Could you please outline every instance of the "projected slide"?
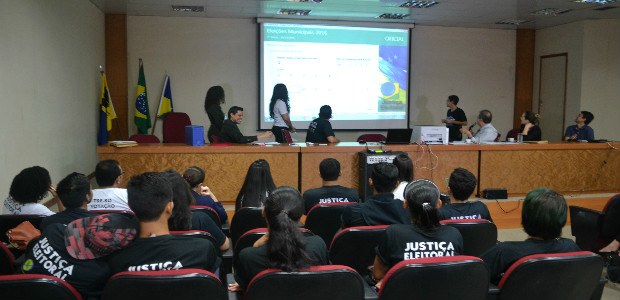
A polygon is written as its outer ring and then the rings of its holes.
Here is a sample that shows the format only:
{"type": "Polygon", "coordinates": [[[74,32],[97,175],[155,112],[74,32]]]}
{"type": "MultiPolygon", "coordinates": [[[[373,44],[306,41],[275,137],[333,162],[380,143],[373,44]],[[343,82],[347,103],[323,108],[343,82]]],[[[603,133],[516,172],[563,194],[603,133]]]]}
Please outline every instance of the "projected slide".
{"type": "Polygon", "coordinates": [[[291,109],[291,118],[295,127],[299,129],[307,129],[308,123],[318,116],[320,105],[331,105],[333,112],[332,124],[335,129],[372,129],[403,128],[407,127],[408,96],[409,33],[407,29],[368,28],[335,26],[263,23],[261,29],[261,129],[271,128],[273,121],[269,115],[269,104],[274,84],[283,83],[288,87],[291,109]]]}

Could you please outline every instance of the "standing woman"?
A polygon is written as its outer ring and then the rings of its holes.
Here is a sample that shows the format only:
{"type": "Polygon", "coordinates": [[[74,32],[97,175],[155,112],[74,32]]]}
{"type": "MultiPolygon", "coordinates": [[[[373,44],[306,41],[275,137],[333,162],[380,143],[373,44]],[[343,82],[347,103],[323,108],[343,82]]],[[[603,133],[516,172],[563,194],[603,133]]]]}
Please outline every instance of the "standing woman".
{"type": "Polygon", "coordinates": [[[270,115],[274,120],[274,124],[272,128],[272,132],[277,143],[286,143],[282,131],[284,129],[294,132],[296,131],[290,119],[290,105],[287,87],[281,83],[275,84],[269,107],[270,115]]]}
{"type": "Polygon", "coordinates": [[[208,130],[208,138],[211,143],[213,143],[213,136],[219,136],[223,123],[225,116],[223,111],[221,107],[221,104],[225,103],[225,98],[224,89],[220,86],[213,86],[208,89],[205,99],[204,107],[209,119],[211,124],[208,130]]]}
{"type": "Polygon", "coordinates": [[[521,123],[520,132],[523,136],[523,141],[540,141],[542,133],[540,127],[538,126],[540,115],[529,111],[527,111],[522,114],[521,119],[521,123]]]}

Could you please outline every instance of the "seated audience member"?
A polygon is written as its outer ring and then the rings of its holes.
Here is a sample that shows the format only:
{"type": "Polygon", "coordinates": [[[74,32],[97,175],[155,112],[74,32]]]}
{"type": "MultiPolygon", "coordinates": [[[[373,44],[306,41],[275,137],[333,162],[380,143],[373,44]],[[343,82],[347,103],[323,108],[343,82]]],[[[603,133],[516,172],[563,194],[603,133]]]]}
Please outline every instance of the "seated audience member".
{"type": "Polygon", "coordinates": [[[342,215],[342,228],[357,226],[404,224],[408,224],[410,220],[404,207],[402,201],[394,201],[394,196],[392,192],[398,184],[398,170],[396,166],[390,163],[381,162],[374,165],[369,181],[369,185],[373,187],[375,194],[370,196],[363,203],[346,206],[342,215]]]}
{"type": "Polygon", "coordinates": [[[580,249],[574,241],[565,238],[561,238],[562,227],[566,224],[568,207],[566,202],[563,196],[554,191],[549,189],[540,188],[531,191],[527,194],[523,203],[522,214],[522,224],[524,231],[530,236],[525,241],[501,242],[481,255],[482,260],[489,266],[491,282],[497,285],[506,270],[516,261],[522,257],[535,254],[550,253],[558,253],[580,251],[580,249]]]}
{"type": "Polygon", "coordinates": [[[463,168],[456,168],[451,174],[449,178],[448,188],[453,200],[451,203],[443,205],[438,212],[439,220],[452,219],[485,219],[493,222],[489,211],[486,205],[480,201],[470,201],[468,200],[474,191],[476,186],[476,177],[470,172],[463,168]]]}
{"type": "Polygon", "coordinates": [[[406,204],[410,212],[411,224],[396,224],[390,226],[376,248],[376,254],[373,272],[373,281],[377,282],[376,288],[380,288],[382,280],[389,269],[400,261],[411,259],[430,257],[453,256],[461,254],[463,250],[463,240],[459,231],[453,227],[440,225],[436,210],[442,206],[439,191],[435,184],[425,179],[419,179],[410,183],[405,190],[406,204]]]}
{"type": "Polygon", "coordinates": [[[593,114],[588,111],[581,111],[580,114],[576,116],[575,122],[576,124],[567,127],[565,133],[565,141],[588,140],[594,140],[594,131],[589,125],[594,118],[593,114]]]}
{"type": "Polygon", "coordinates": [[[303,193],[303,197],[305,205],[305,212],[307,213],[314,206],[318,204],[341,202],[359,202],[359,197],[358,192],[354,189],[342,186],[338,184],[338,179],[341,174],[340,171],[340,163],[335,158],[326,158],[320,163],[319,167],[320,175],[323,181],[322,187],[308,190],[303,193]]]}
{"type": "Polygon", "coordinates": [[[523,135],[523,141],[539,141],[542,139],[542,135],[541,128],[538,126],[539,122],[540,115],[529,111],[527,111],[522,114],[521,119],[520,133],[523,135]]]}
{"type": "Polygon", "coordinates": [[[229,285],[229,291],[238,291],[247,287],[253,277],[263,270],[271,268],[280,269],[287,272],[294,272],[313,265],[324,265],[329,264],[327,253],[327,248],[324,242],[319,236],[311,235],[305,235],[297,228],[301,227],[300,219],[304,212],[302,198],[299,192],[294,188],[283,186],[274,190],[264,203],[263,212],[268,224],[268,233],[254,243],[253,247],[243,249],[239,255],[239,266],[235,271],[236,283],[229,285]]]}
{"type": "Polygon", "coordinates": [[[192,212],[190,208],[193,198],[188,183],[182,178],[180,174],[173,170],[169,170],[162,173],[170,183],[172,187],[174,208],[171,216],[168,220],[169,229],[174,231],[193,230],[199,230],[209,232],[215,239],[220,250],[225,252],[229,247],[229,242],[225,235],[213,220],[206,214],[202,212],[192,212]]]}
{"type": "Polygon", "coordinates": [[[601,235],[603,238],[612,239],[610,243],[601,249],[600,248],[600,252],[611,252],[620,250],[620,197],[614,197],[613,202],[606,205],[609,208],[603,213],[605,213],[601,228],[601,235]]]}
{"type": "Polygon", "coordinates": [[[222,223],[226,222],[228,217],[225,209],[215,196],[211,191],[207,185],[203,185],[205,178],[205,173],[203,169],[196,166],[192,166],[186,170],[183,174],[183,178],[187,181],[191,188],[191,193],[195,200],[195,205],[206,206],[213,208],[217,212],[220,219],[222,223]]]}
{"type": "Polygon", "coordinates": [[[236,199],[235,207],[236,211],[243,207],[262,207],[266,199],[272,191],[276,188],[270,170],[269,164],[265,159],[260,159],[255,161],[250,165],[243,184],[236,199]]]}
{"type": "Polygon", "coordinates": [[[394,158],[393,163],[397,168],[399,173],[399,184],[393,192],[394,198],[405,202],[404,195],[404,190],[407,184],[413,180],[413,163],[409,156],[405,153],[401,153],[394,158]]]}
{"type": "Polygon", "coordinates": [[[49,216],[55,214],[44,205],[38,202],[47,196],[49,190],[55,195],[55,191],[51,184],[51,180],[48,170],[38,166],[32,166],[23,170],[13,178],[10,188],[9,195],[5,200],[4,206],[9,214],[18,215],[26,215],[28,214],[49,216]]]}
{"type": "Polygon", "coordinates": [[[137,235],[138,226],[135,220],[127,216],[120,214],[110,213],[112,214],[97,215],[75,220],[66,225],[58,223],[50,224],[44,229],[40,238],[33,240],[33,244],[29,246],[25,254],[25,260],[20,271],[27,274],[43,274],[57,277],[66,281],[74,287],[87,299],[98,299],[107,281],[111,274],[105,257],[130,244],[137,235]]]}
{"type": "Polygon", "coordinates": [[[112,274],[124,271],[140,271],[173,270],[185,268],[197,268],[214,272],[219,266],[216,248],[212,243],[205,239],[173,235],[169,234],[168,219],[172,216],[174,205],[171,183],[166,179],[164,174],[148,172],[131,178],[128,184],[128,195],[129,205],[139,222],[139,237],[128,247],[112,256],[109,260],[109,264],[112,274]]]}
{"type": "Polygon", "coordinates": [[[224,120],[219,136],[220,142],[239,143],[249,143],[262,139],[268,138],[274,135],[268,131],[255,136],[244,136],[239,129],[238,126],[242,121],[244,116],[243,112],[243,108],[236,106],[232,106],[228,112],[228,119],[224,120]]]}
{"type": "Polygon", "coordinates": [[[93,197],[91,201],[88,205],[88,210],[91,211],[103,210],[110,211],[130,211],[130,207],[128,205],[127,190],[123,188],[119,188],[122,182],[122,170],[118,161],[109,159],[101,161],[96,165],[95,176],[99,188],[93,190],[93,197]]]}
{"type": "Polygon", "coordinates": [[[463,126],[460,130],[467,138],[472,140],[472,142],[477,143],[493,142],[498,136],[498,132],[495,128],[491,123],[492,119],[492,113],[488,110],[480,110],[476,124],[481,128],[474,134],[463,126]]]}
{"type": "Polygon", "coordinates": [[[329,121],[332,117],[332,108],[328,105],[324,105],[320,108],[319,117],[310,122],[307,133],[306,138],[306,142],[317,143],[337,143],[341,141],[336,138],[330,122],[329,121]]]}
{"type": "Polygon", "coordinates": [[[91,186],[86,176],[75,172],[68,175],[57,184],[56,190],[58,197],[66,209],[63,211],[47,217],[43,219],[40,225],[40,230],[44,230],[49,225],[57,223],[65,225],[77,219],[94,216],[97,214],[90,212],[86,209],[87,205],[92,199],[92,195],[91,186]]]}

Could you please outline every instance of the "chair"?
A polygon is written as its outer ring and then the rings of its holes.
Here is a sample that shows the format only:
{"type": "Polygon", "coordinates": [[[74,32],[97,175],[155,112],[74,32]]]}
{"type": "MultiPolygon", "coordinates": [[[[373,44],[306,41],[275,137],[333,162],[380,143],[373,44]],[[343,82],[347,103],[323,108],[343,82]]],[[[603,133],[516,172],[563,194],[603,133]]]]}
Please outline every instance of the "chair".
{"type": "Polygon", "coordinates": [[[315,234],[321,237],[328,246],[331,243],[334,236],[341,227],[341,216],[346,206],[356,204],[355,202],[336,202],[334,203],[328,203],[315,205],[308,211],[305,223],[305,228],[307,228],[315,234]]]}
{"type": "Polygon", "coordinates": [[[19,274],[17,275],[6,275],[0,276],[0,298],[4,299],[19,300],[43,299],[66,300],[81,300],[83,299],[80,293],[68,283],[63,280],[52,276],[36,274],[19,274]]]}
{"type": "Polygon", "coordinates": [[[386,140],[386,137],[382,134],[362,134],[357,138],[357,142],[382,142],[386,140]]]}
{"type": "Polygon", "coordinates": [[[194,299],[227,300],[227,291],[216,275],[210,272],[199,269],[180,269],[178,270],[148,271],[130,272],[124,272],[118,273],[110,278],[104,289],[102,299],[112,299],[116,300],[131,299],[167,300],[174,299],[194,299]]]}
{"type": "Polygon", "coordinates": [[[390,268],[383,280],[382,286],[378,295],[380,300],[397,300],[404,299],[403,295],[411,295],[405,299],[443,299],[450,300],[454,299],[465,300],[470,300],[486,299],[488,293],[489,275],[487,267],[480,258],[469,256],[447,256],[443,257],[422,258],[402,261],[390,268]]]}
{"type": "Polygon", "coordinates": [[[153,143],[157,144],[161,142],[157,136],[149,134],[135,134],[130,137],[129,136],[129,140],[134,141],[141,144],[153,143]]]}
{"type": "Polygon", "coordinates": [[[5,243],[0,243],[0,275],[5,275],[14,274],[15,272],[15,268],[14,264],[15,262],[15,258],[13,254],[4,244],[5,243]]]}
{"type": "Polygon", "coordinates": [[[301,300],[359,300],[364,299],[364,283],[360,275],[350,268],[345,266],[335,265],[329,265],[327,266],[316,266],[297,272],[286,272],[274,269],[269,269],[261,272],[252,279],[247,288],[244,296],[244,300],[288,300],[292,299],[301,300]]]}
{"type": "Polygon", "coordinates": [[[0,215],[0,242],[8,243],[8,238],[5,233],[9,230],[16,227],[16,226],[25,221],[29,221],[35,228],[39,229],[41,222],[45,216],[41,215],[0,215]]]}
{"type": "Polygon", "coordinates": [[[195,205],[191,205],[191,210],[195,212],[199,212],[207,214],[215,223],[220,229],[222,227],[222,223],[220,218],[216,210],[211,207],[207,206],[195,205]]]}
{"type": "Polygon", "coordinates": [[[292,143],[293,141],[290,131],[286,129],[282,129],[282,134],[284,139],[286,143],[292,143]]]}
{"type": "Polygon", "coordinates": [[[567,300],[590,299],[598,287],[603,266],[603,261],[601,257],[591,252],[582,251],[578,252],[543,254],[538,254],[526,256],[518,260],[509,267],[498,284],[499,291],[498,298],[503,300],[522,299],[535,300],[539,299],[552,300],[567,300]]]}
{"type": "Polygon", "coordinates": [[[335,264],[344,265],[348,266],[354,269],[361,275],[366,275],[369,266],[373,265],[375,254],[375,248],[378,244],[385,231],[389,225],[378,225],[376,226],[364,226],[350,227],[338,232],[334,237],[329,248],[329,257],[331,262],[335,264]]]}
{"type": "Polygon", "coordinates": [[[597,252],[612,241],[614,234],[605,232],[606,231],[614,231],[612,230],[604,230],[605,218],[608,211],[620,211],[620,193],[611,197],[607,202],[602,212],[578,206],[569,206],[571,227],[571,234],[575,236],[577,245],[583,250],[597,252]]]}
{"type": "Polygon", "coordinates": [[[499,142],[501,138],[501,133],[498,133],[495,139],[494,138],[494,142],[499,142]]]}
{"type": "Polygon", "coordinates": [[[231,240],[234,246],[240,237],[246,232],[252,229],[258,228],[267,227],[266,221],[262,215],[262,208],[249,207],[245,207],[236,211],[231,221],[230,228],[231,240]]]}
{"type": "Polygon", "coordinates": [[[185,143],[185,126],[191,125],[191,121],[189,117],[186,113],[176,112],[171,112],[165,115],[163,122],[163,143],[185,143]]]}
{"type": "Polygon", "coordinates": [[[508,132],[506,136],[506,140],[507,142],[509,138],[514,138],[516,140],[520,131],[521,130],[514,128],[516,129],[512,129],[509,131],[508,132]]]}
{"type": "Polygon", "coordinates": [[[443,225],[454,227],[459,230],[463,238],[464,255],[479,256],[487,250],[494,246],[497,242],[497,228],[495,224],[485,219],[463,219],[461,220],[443,220],[439,222],[443,225]]]}
{"type": "Polygon", "coordinates": [[[209,232],[200,230],[181,230],[177,231],[170,231],[170,234],[174,235],[178,235],[192,237],[201,238],[209,240],[214,246],[217,250],[219,253],[219,246],[216,240],[215,239],[209,232]]]}

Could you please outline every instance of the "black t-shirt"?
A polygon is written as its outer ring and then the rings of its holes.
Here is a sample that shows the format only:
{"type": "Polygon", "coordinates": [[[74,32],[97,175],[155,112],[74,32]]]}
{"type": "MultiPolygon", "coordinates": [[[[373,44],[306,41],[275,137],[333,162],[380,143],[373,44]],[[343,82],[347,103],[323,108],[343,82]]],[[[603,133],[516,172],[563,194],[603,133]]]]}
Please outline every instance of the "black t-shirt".
{"type": "Polygon", "coordinates": [[[329,120],[321,118],[317,118],[312,121],[309,126],[306,137],[306,142],[319,143],[328,143],[327,137],[331,136],[335,136],[333,129],[329,120]]]}
{"type": "Polygon", "coordinates": [[[453,219],[451,220],[474,219],[484,219],[488,220],[492,222],[493,221],[491,217],[490,213],[487,207],[483,202],[477,201],[473,201],[471,202],[446,204],[438,210],[438,216],[440,220],[446,220],[453,219]]]}
{"type": "Polygon", "coordinates": [[[453,227],[445,226],[439,226],[432,230],[426,231],[413,224],[409,225],[398,224],[389,226],[375,250],[376,254],[386,266],[391,267],[401,261],[418,258],[451,256],[460,255],[463,250],[463,240],[459,231],[453,227]]]}
{"type": "MultiPolygon", "coordinates": [[[[449,142],[456,141],[460,141],[462,138],[462,134],[459,130],[463,127],[461,125],[453,124],[446,124],[449,130],[449,142]]],[[[447,120],[453,120],[463,122],[468,121],[465,113],[462,109],[457,107],[454,112],[450,109],[447,110],[447,120]]]]}
{"type": "Polygon", "coordinates": [[[71,222],[75,220],[83,218],[88,217],[96,216],[97,214],[81,208],[75,208],[71,209],[67,209],[63,211],[50,216],[45,217],[42,221],[40,225],[40,231],[44,230],[49,225],[57,223],[64,225],[66,225],[71,222]]]}
{"type": "Polygon", "coordinates": [[[163,235],[154,237],[136,239],[130,246],[118,252],[110,258],[109,263],[110,268],[113,274],[125,271],[144,271],[167,270],[173,270],[185,268],[195,268],[202,269],[213,272],[219,267],[219,262],[216,249],[212,243],[206,239],[189,236],[171,235],[163,235]]]}
{"type": "Polygon", "coordinates": [[[211,124],[208,130],[208,137],[210,141],[213,135],[219,136],[225,117],[224,113],[220,105],[219,105],[213,105],[209,106],[206,110],[209,120],[211,124]]]}
{"type": "Polygon", "coordinates": [[[66,281],[74,287],[82,294],[86,296],[99,296],[111,274],[107,263],[103,258],[90,260],[78,260],[69,255],[66,249],[64,236],[66,225],[57,224],[49,224],[38,240],[29,246],[25,255],[25,261],[21,268],[21,272],[28,274],[41,274],[54,276],[66,281]]]}
{"type": "Polygon", "coordinates": [[[257,140],[257,136],[243,136],[239,129],[237,124],[231,120],[227,118],[223,123],[219,136],[220,142],[241,143],[249,143],[253,142],[257,140]]]}
{"type": "MultiPolygon", "coordinates": [[[[534,125],[529,130],[527,135],[523,135],[523,140],[526,141],[540,141],[542,137],[541,136],[542,134],[540,126],[534,125]]],[[[525,125],[523,123],[520,127],[520,132],[522,133],[524,129],[525,125]]]]}
{"type": "Polygon", "coordinates": [[[361,203],[347,206],[343,211],[342,217],[342,228],[357,226],[387,225],[396,224],[407,224],[411,223],[410,217],[403,206],[403,202],[399,200],[395,200],[393,193],[385,193],[369,196],[363,204],[361,203]]]}
{"type": "Polygon", "coordinates": [[[306,213],[314,206],[318,204],[332,203],[343,202],[359,202],[359,196],[358,192],[354,189],[345,187],[338,185],[332,186],[324,186],[320,188],[311,189],[304,192],[303,197],[305,203],[305,207],[306,213]]]}
{"type": "MultiPolygon", "coordinates": [[[[264,270],[269,268],[269,261],[267,251],[267,245],[262,246],[257,248],[249,247],[242,250],[239,255],[239,265],[235,273],[235,278],[237,282],[242,288],[246,288],[254,276],[264,270]]],[[[305,248],[306,252],[313,261],[311,265],[325,265],[329,264],[326,245],[321,237],[313,235],[305,235],[305,248]]]]}
{"type": "Polygon", "coordinates": [[[489,266],[491,282],[497,284],[500,280],[506,270],[515,262],[525,256],[536,254],[549,253],[561,253],[577,251],[581,251],[575,242],[569,239],[560,238],[548,241],[529,239],[523,241],[501,242],[497,244],[492,248],[488,250],[480,256],[487,266],[489,266]]]}
{"type": "Polygon", "coordinates": [[[209,232],[215,239],[218,244],[217,247],[221,246],[225,242],[226,236],[213,220],[205,213],[197,211],[192,212],[191,225],[191,230],[200,230],[209,232]]]}

